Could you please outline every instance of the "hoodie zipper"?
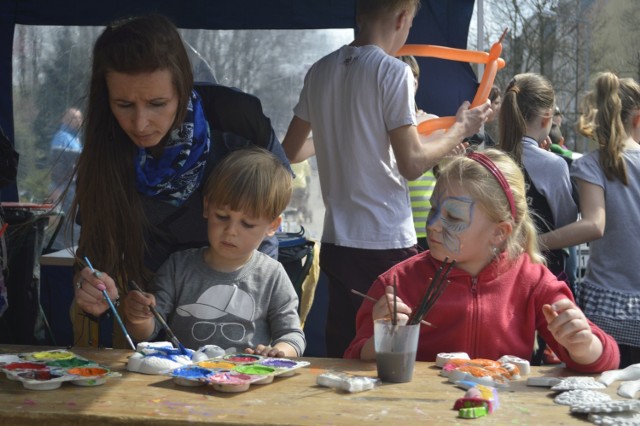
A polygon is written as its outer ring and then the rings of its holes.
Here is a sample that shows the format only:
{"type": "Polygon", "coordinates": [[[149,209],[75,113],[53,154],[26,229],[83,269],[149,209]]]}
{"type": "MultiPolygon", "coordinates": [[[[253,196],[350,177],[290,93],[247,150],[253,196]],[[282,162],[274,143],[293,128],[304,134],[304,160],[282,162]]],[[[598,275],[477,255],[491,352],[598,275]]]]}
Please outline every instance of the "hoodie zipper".
{"type": "Polygon", "coordinates": [[[471,282],[472,308],[472,343],[471,347],[473,350],[474,357],[473,355],[472,358],[476,357],[479,352],[479,338],[478,321],[479,311],[478,306],[477,277],[472,277],[471,282]]]}

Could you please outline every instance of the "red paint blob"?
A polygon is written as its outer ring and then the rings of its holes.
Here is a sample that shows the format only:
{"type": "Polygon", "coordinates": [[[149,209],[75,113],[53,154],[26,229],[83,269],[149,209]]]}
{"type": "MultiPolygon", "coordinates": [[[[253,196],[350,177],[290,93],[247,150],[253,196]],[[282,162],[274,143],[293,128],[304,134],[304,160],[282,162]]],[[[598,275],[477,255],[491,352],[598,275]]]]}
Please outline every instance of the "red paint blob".
{"type": "Polygon", "coordinates": [[[3,369],[10,370],[26,369],[31,370],[47,369],[48,368],[45,364],[28,362],[14,362],[16,363],[11,363],[2,367],[3,369]]]}

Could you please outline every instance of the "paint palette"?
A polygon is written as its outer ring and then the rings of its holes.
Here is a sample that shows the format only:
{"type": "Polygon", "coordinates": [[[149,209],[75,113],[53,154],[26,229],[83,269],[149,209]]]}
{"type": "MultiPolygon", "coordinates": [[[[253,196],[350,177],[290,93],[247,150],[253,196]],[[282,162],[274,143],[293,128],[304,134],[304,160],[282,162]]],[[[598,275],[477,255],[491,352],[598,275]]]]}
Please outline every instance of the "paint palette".
{"type": "Polygon", "coordinates": [[[59,388],[65,381],[80,386],[96,386],[104,384],[109,377],[120,377],[120,373],[112,372],[108,369],[68,351],[62,350],[37,352],[14,355],[0,355],[0,371],[4,372],[8,379],[22,382],[24,388],[32,390],[51,390],[59,388]]]}
{"type": "Polygon", "coordinates": [[[186,386],[199,386],[209,384],[217,391],[231,393],[247,391],[252,384],[260,385],[272,383],[274,378],[295,375],[295,370],[309,365],[309,362],[280,358],[266,358],[258,355],[240,354],[230,354],[219,358],[214,358],[191,365],[178,368],[171,370],[166,373],[172,377],[177,385],[186,386]]]}

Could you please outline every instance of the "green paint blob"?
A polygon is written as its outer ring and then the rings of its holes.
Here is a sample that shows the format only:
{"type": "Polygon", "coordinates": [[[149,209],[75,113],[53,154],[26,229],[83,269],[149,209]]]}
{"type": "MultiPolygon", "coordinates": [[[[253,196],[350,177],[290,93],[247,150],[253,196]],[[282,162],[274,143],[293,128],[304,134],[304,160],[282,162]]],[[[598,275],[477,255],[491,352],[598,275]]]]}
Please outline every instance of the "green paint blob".
{"type": "Polygon", "coordinates": [[[239,365],[235,367],[235,370],[241,373],[251,375],[267,375],[272,373],[276,370],[274,368],[257,365],[239,365]]]}
{"type": "Polygon", "coordinates": [[[92,363],[92,361],[75,358],[70,359],[57,360],[46,363],[51,366],[65,368],[71,368],[83,366],[92,363]]]}

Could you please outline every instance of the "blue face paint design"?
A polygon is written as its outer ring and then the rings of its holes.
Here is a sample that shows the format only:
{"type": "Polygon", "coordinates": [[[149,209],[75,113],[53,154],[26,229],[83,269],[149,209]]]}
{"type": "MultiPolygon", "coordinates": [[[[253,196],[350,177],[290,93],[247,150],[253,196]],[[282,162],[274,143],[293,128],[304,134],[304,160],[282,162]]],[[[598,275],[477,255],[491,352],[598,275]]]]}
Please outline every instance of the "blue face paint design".
{"type": "Polygon", "coordinates": [[[427,222],[427,228],[435,226],[438,220],[441,222],[442,243],[446,249],[454,253],[459,253],[461,249],[461,244],[459,234],[469,228],[473,219],[473,213],[475,202],[471,197],[455,197],[449,196],[443,198],[443,194],[438,194],[436,198],[431,200],[431,210],[427,222]]]}

